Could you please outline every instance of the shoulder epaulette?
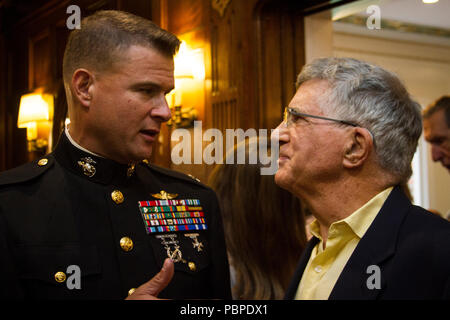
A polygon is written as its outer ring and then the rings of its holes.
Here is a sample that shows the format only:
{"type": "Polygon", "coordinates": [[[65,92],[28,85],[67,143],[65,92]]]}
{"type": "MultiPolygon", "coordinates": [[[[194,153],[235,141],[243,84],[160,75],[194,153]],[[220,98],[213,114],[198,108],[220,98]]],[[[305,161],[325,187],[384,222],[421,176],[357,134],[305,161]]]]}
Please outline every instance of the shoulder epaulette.
{"type": "Polygon", "coordinates": [[[0,186],[3,186],[11,184],[15,184],[25,182],[33,179],[45,173],[48,169],[52,167],[55,161],[52,155],[48,155],[40,159],[30,162],[20,166],[0,173],[0,186]]]}
{"type": "Polygon", "coordinates": [[[205,185],[197,178],[189,174],[185,174],[180,172],[157,166],[153,164],[151,164],[147,161],[143,161],[143,164],[150,169],[164,175],[166,175],[179,179],[204,187],[209,189],[209,187],[205,185]]]}

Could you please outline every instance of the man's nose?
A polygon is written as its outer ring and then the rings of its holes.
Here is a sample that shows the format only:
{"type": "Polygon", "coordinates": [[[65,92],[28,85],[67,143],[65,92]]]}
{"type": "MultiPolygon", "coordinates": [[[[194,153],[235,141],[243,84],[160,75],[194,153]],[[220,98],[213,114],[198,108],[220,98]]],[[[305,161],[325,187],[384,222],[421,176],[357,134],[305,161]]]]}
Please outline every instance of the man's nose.
{"type": "Polygon", "coordinates": [[[150,112],[151,117],[154,118],[159,118],[161,122],[165,122],[171,119],[171,111],[169,107],[166,99],[165,96],[161,96],[155,101],[150,112]]]}
{"type": "Polygon", "coordinates": [[[441,160],[442,159],[444,154],[443,153],[439,146],[432,145],[431,148],[431,150],[432,160],[436,162],[441,160]]]}
{"type": "Polygon", "coordinates": [[[272,140],[278,140],[280,144],[284,143],[289,141],[288,131],[284,122],[284,121],[278,125],[276,129],[272,132],[271,137],[272,140]]]}

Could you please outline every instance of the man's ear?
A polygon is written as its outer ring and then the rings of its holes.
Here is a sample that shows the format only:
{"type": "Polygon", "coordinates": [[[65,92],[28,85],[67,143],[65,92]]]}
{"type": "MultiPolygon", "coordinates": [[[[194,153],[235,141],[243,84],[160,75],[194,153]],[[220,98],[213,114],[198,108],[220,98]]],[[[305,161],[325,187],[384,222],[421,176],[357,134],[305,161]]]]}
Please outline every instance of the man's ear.
{"type": "Polygon", "coordinates": [[[356,127],[351,130],[349,141],[345,146],[343,161],[344,167],[349,169],[358,167],[362,166],[367,159],[373,147],[373,141],[372,136],[368,130],[360,127],[356,127]]]}
{"type": "Polygon", "coordinates": [[[92,92],[94,80],[94,75],[89,71],[85,69],[78,69],[73,73],[72,80],[72,85],[74,97],[79,101],[82,106],[89,108],[91,103],[92,97],[92,92]]]}

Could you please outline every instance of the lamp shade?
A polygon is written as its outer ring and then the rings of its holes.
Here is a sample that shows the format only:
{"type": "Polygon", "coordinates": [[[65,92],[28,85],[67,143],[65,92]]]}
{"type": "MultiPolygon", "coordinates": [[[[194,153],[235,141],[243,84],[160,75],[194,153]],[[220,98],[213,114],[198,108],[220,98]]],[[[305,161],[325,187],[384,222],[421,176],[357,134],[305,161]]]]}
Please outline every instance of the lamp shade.
{"type": "Polygon", "coordinates": [[[20,102],[18,121],[18,127],[23,128],[28,127],[30,122],[43,121],[49,121],[49,109],[53,102],[53,98],[50,94],[46,94],[30,93],[22,96],[20,102]]]}

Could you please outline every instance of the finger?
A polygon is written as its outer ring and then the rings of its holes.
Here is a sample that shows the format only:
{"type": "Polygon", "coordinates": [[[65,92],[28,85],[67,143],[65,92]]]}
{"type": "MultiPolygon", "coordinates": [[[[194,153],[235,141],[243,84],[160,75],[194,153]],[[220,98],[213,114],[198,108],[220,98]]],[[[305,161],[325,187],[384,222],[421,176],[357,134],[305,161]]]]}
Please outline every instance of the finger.
{"type": "Polygon", "coordinates": [[[152,296],[156,296],[169,284],[173,277],[174,273],[174,264],[171,259],[167,258],[164,262],[163,266],[159,273],[152,278],[146,285],[146,293],[152,296]]]}

